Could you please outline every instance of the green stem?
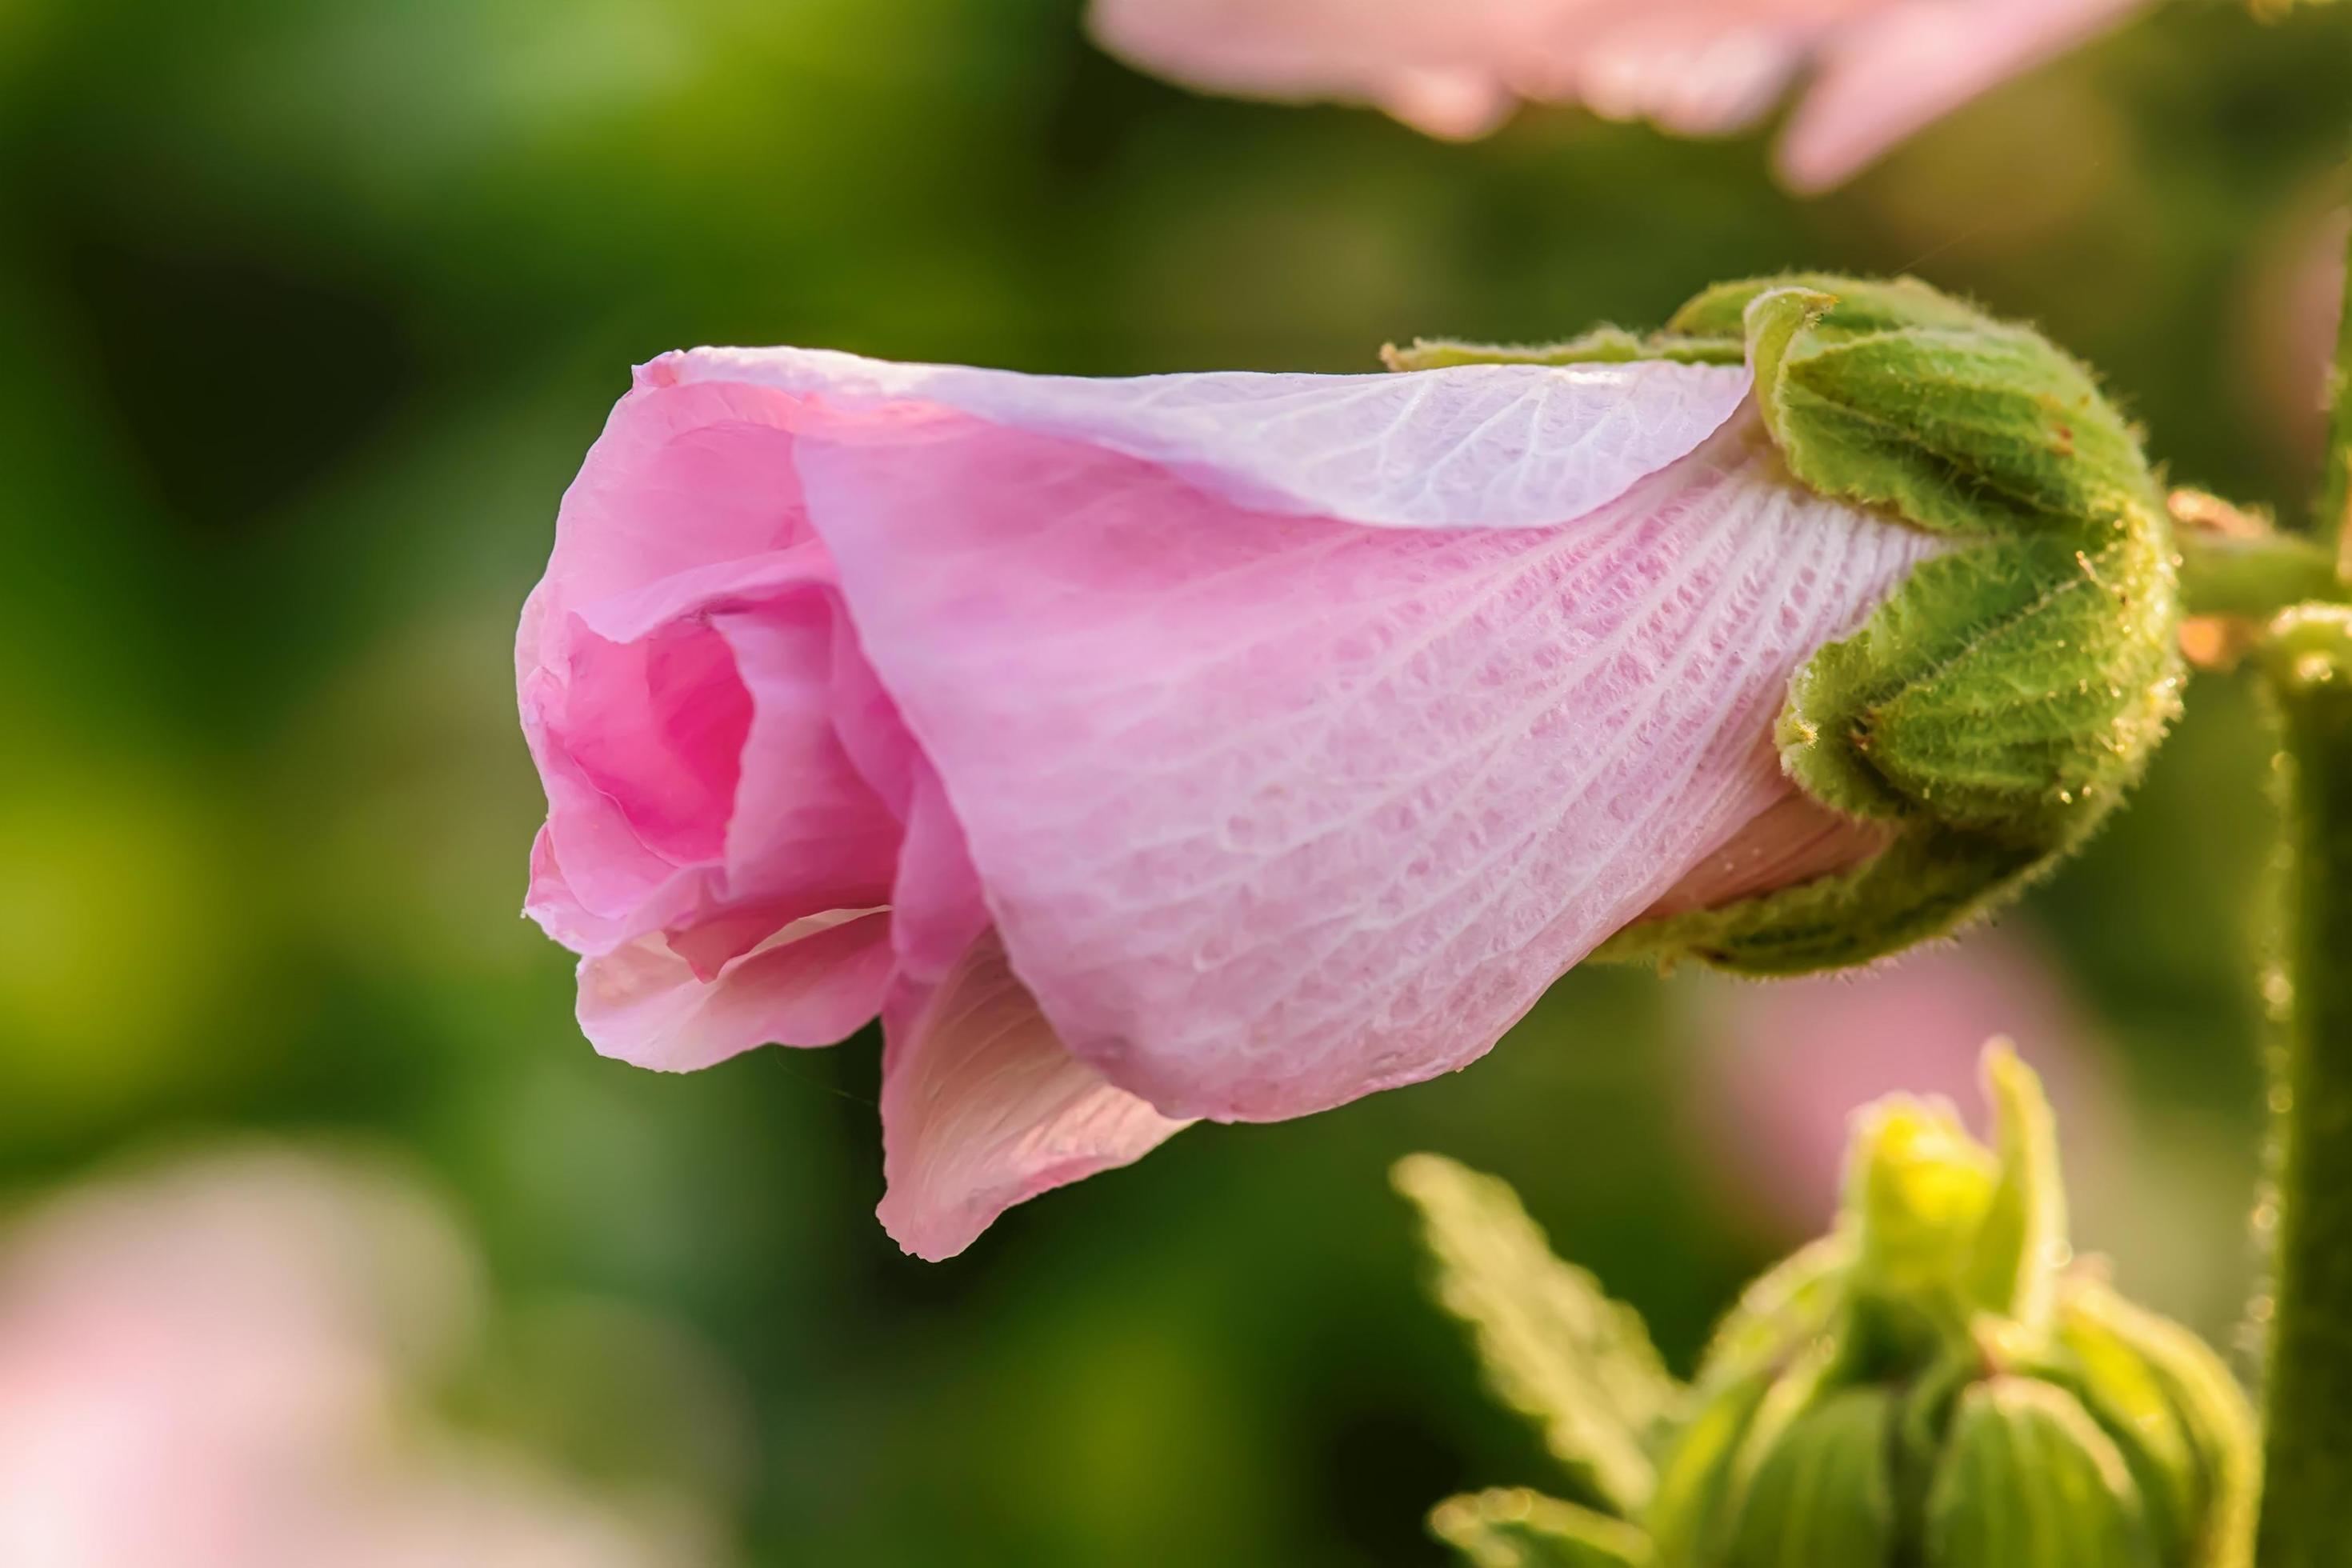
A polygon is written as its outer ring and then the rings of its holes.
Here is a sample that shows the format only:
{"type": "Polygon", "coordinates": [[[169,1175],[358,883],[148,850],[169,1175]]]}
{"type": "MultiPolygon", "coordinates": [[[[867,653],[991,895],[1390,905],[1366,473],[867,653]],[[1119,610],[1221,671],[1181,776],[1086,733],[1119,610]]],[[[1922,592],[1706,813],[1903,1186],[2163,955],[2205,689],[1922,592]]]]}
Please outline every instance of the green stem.
{"type": "Polygon", "coordinates": [[[2278,534],[2236,537],[2185,529],[2176,534],[2185,608],[2189,615],[2235,616],[2264,621],[2297,604],[2316,600],[2341,601],[2352,598],[2352,587],[2338,577],[2333,549],[2303,535],[2278,534]]]}
{"type": "Polygon", "coordinates": [[[2281,984],[2268,989],[2285,1015],[2281,1071],[2274,1089],[2278,1231],[2264,1406],[2264,1482],[2257,1559],[2263,1568],[2344,1568],[2352,1559],[2352,609],[2315,605],[2281,617],[2264,657],[2281,715],[2289,879],[2281,984]]]}
{"type": "MultiPolygon", "coordinates": [[[[2263,658],[2282,720],[2288,889],[2284,947],[2284,1056],[2273,1094],[2278,1226],[2263,1415],[2263,1494],[2256,1547],[2258,1568],[2347,1568],[2352,1560],[2352,609],[2314,605],[2288,612],[2274,622],[2263,658]]],[[[2313,536],[2343,578],[2352,537],[2352,231],[2348,231],[2345,306],[2329,387],[2332,410],[2326,467],[2313,536]]]]}

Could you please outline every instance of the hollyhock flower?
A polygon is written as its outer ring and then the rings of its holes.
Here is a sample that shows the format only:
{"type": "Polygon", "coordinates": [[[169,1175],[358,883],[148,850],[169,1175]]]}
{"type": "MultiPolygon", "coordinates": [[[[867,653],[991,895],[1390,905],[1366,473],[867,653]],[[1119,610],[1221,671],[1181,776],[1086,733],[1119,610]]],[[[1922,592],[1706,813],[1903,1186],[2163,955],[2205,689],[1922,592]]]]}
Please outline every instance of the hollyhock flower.
{"type": "MultiPolygon", "coordinates": [[[[1934,558],[1966,564],[1933,591],[1988,592],[1978,540],[2011,524],[1942,517],[1909,526],[1860,479],[1841,501],[1798,482],[1789,465],[1839,460],[1741,358],[1742,305],[1765,324],[1772,388],[1861,329],[1883,353],[1895,316],[1962,310],[1917,285],[1860,286],[1850,302],[1759,284],[1705,297],[1688,321],[1623,363],[1472,363],[1381,376],[1202,374],[1104,382],[875,362],[815,350],[694,350],[644,366],[563,500],[551,566],[524,610],[517,651],[521,716],[551,805],[533,852],[527,912],[581,956],[579,1020],[599,1050],[656,1068],[693,1069],[761,1043],[824,1045],[883,1016],[884,1224],[911,1252],[952,1255],[1011,1203],[1146,1152],[1192,1119],[1286,1119],[1462,1067],[1487,1050],[1556,977],[1609,939],[1764,970],[1851,961],[1947,924],[2036,863],[2106,801],[2153,731],[2116,707],[2115,732],[2034,751],[2064,776],[2062,833],[2041,771],[2020,808],[1928,780],[1926,804],[1863,797],[1830,757],[1860,731],[1839,708],[1974,657],[1916,640],[1908,619],[1791,699],[1791,679],[1934,558]]],[[[2169,605],[2159,577],[2132,616],[2056,629],[2082,658],[2169,605]]],[[[2020,407],[2064,410],[2089,450],[2108,438],[2093,394],[2034,392],[2020,407]]],[[[2095,549],[2128,584],[2158,568],[2137,522],[2095,549]]],[[[2075,595],[2065,584],[1980,614],[1979,630],[2075,595]]],[[[1890,708],[1872,742],[1901,779],[1908,731],[1890,708]]],[[[2137,667],[2087,693],[2142,703],[2137,667]]]]}
{"type": "Polygon", "coordinates": [[[443,1212],[386,1173],[281,1151],[214,1153],[71,1191],[30,1212],[0,1242],[0,1560],[16,1568],[433,1568],[456,1563],[499,1568],[560,1563],[583,1568],[664,1568],[709,1561],[684,1531],[652,1524],[562,1483],[509,1450],[432,1437],[410,1408],[412,1385],[448,1354],[478,1306],[474,1262],[443,1212]]]}
{"type": "Polygon", "coordinates": [[[1679,135],[1738,132],[1759,122],[1801,75],[1806,83],[1776,158],[1785,182],[1808,192],[1839,184],[1916,131],[2010,77],[2022,73],[2142,9],[2147,0],[1472,0],[1440,6],[1412,0],[1094,0],[1090,26],[1104,47],[1140,68],[1202,89],[1292,100],[1334,99],[1370,103],[1434,136],[1473,138],[1496,129],[1519,100],[1580,104],[1610,119],[1646,119],[1679,135]]]}

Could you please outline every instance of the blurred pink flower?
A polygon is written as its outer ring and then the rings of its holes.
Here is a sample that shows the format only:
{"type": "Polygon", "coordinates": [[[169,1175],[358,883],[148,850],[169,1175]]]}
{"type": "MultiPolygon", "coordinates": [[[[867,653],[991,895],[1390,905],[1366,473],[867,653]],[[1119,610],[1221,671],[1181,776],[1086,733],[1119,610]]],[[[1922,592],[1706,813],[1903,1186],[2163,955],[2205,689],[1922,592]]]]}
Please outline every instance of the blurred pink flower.
{"type": "Polygon", "coordinates": [[[1474,138],[1497,127],[1518,100],[1578,103],[1610,119],[1646,119],[1676,134],[1737,132],[1759,121],[1801,76],[1806,82],[1776,157],[1783,180],[1807,192],[1837,184],[1935,118],[2116,24],[2148,0],[1094,0],[1090,25],[1104,47],[1139,68],[1202,89],[1293,100],[1336,99],[1370,103],[1435,136],[1474,138]]]}
{"type": "Polygon", "coordinates": [[[2347,237],[2352,236],[2352,214],[2331,200],[2313,210],[2298,211],[2263,248],[2247,296],[2241,335],[2265,432],[2275,437],[2280,448],[2301,461],[2315,461],[2324,445],[2329,403],[2329,381],[2345,300],[2345,259],[2347,237]]]}
{"type": "Polygon", "coordinates": [[[1654,905],[1702,903],[1845,865],[1866,847],[1792,794],[1767,741],[1793,668],[1853,626],[1936,544],[1921,533],[1792,489],[1778,475],[1738,367],[1489,365],[1372,376],[1209,374],[1102,382],[887,363],[822,352],[698,350],[645,366],[564,500],[551,567],[524,611],[517,656],[522,718],[551,801],[533,856],[528,912],[580,954],[580,1022],[599,1050],[656,1068],[697,1068],[763,1042],[822,1045],[884,1016],[885,1226],[918,1255],[952,1255],[1012,1203],[1142,1154],[1193,1118],[1280,1120],[1462,1067],[1484,1053],[1565,969],[1654,905]]]}
{"type": "MultiPolygon", "coordinates": [[[[2035,946],[2010,930],[1982,928],[1957,942],[1920,948],[1865,971],[1759,985],[1714,980],[1704,984],[1700,1014],[1702,1054],[1692,1088],[1698,1137],[1730,1191],[1777,1230],[1790,1236],[1818,1235],[1834,1209],[1853,1111],[1895,1091],[1946,1099],[1983,1130],[1979,1058],[1988,1038],[2006,1035],[2042,1079],[2059,1114],[2068,1162],[2085,1173],[2112,1164],[2120,1132],[2090,1025],[2035,946]]],[[[2095,1176],[2074,1184],[2078,1195],[2093,1194],[2100,1184],[2095,1176]]]]}
{"type": "Polygon", "coordinates": [[[216,1155],[75,1192],[31,1214],[0,1241],[0,1561],[12,1568],[677,1568],[700,1554],[557,1484],[510,1453],[425,1442],[406,1405],[410,1385],[454,1346],[476,1306],[471,1259],[438,1210],[388,1176],[287,1153],[216,1155]]]}

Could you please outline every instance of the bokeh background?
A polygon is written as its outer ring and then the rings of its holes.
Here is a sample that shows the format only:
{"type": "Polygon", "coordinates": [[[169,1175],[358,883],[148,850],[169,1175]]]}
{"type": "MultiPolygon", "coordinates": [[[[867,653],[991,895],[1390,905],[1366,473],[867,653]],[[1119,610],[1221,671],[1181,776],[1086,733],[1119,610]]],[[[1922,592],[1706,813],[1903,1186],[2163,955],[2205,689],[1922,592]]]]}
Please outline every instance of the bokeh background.
{"type": "Polygon", "coordinates": [[[1552,1481],[1533,1434],[1480,1395],[1460,1337],[1423,1302],[1389,1163],[1428,1147],[1509,1177],[1565,1250],[1643,1309],[1681,1365],[1739,1281],[1826,1214],[1829,1144],[1852,1098],[1895,1083],[1961,1088],[1976,1037],[2006,1026],[2059,1087],[2084,1233],[2137,1294],[2226,1340],[2256,1274],[2243,1224],[2257,1185],[2261,1032],[2246,974],[2268,846],[2260,718],[2242,683],[2206,676],[2133,808],[1992,936],[1880,981],[1780,993],[1621,972],[1578,973],[1474,1071],[1283,1127],[1195,1129],[1139,1165],[1019,1209],[949,1265],[908,1261],[879,1232],[875,1039],[665,1078],[596,1058],[572,1026],[570,962],[517,914],[540,797],[511,715],[511,626],[549,545],[555,501],[634,363],[678,344],[786,342],[1058,372],[1366,367],[1381,340],[1429,332],[1523,340],[1656,320],[1706,281],[1794,265],[1919,274],[2034,320],[2107,372],[2177,478],[2291,510],[2315,479],[2317,345],[2309,238],[2337,202],[2352,60],[2342,7],[2263,27],[2229,5],[2184,3],[1973,105],[1825,200],[1774,191],[1759,138],[1697,145],[1555,110],[1468,148],[1433,143],[1371,113],[1205,100],[1136,76],[1087,46],[1070,0],[0,0],[0,1173],[18,1214],[158,1151],[323,1150],[393,1173],[478,1261],[478,1321],[408,1396],[435,1420],[592,1494],[691,1512],[710,1561],[751,1564],[1430,1563],[1423,1509],[1462,1485],[1552,1481]]]}

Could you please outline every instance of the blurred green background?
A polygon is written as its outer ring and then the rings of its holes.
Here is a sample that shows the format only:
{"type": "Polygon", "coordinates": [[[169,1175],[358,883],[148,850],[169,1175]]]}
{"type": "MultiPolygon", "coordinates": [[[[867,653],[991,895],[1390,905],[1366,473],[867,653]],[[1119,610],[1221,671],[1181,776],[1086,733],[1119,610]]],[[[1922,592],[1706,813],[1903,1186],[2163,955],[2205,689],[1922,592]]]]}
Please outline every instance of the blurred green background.
{"type": "MultiPolygon", "coordinates": [[[[1564,112],[1528,112],[1490,142],[1442,146],[1367,113],[1198,100],[1094,53],[1066,0],[0,0],[0,1178],[26,1194],[150,1142],[269,1130],[388,1143],[433,1173],[481,1239],[509,1314],[449,1404],[586,1473],[669,1474],[710,1497],[752,1564],[1430,1563],[1422,1512],[1458,1486],[1550,1479],[1533,1436],[1475,1388],[1467,1349],[1421,1298],[1389,1162],[1425,1146],[1510,1177],[1562,1247],[1647,1310],[1676,1362],[1796,1223],[1741,1202],[1702,1113],[1718,989],[1625,973],[1577,973],[1475,1071],[1286,1127],[1196,1129],[1138,1166],[1019,1209],[950,1265],[907,1261],[879,1231],[875,1040],[662,1078],[596,1058],[572,1026],[570,959],[517,916],[539,798],[510,709],[512,621],[549,546],[555,501],[634,363],[684,343],[781,343],[1102,374],[1210,367],[1365,369],[1381,340],[1421,333],[1543,339],[1604,319],[1647,325],[1706,281],[1794,265],[1919,274],[2042,324],[2107,373],[2178,478],[2292,509],[2314,477],[2295,339],[2322,330],[2276,307],[2312,222],[2338,198],[2352,12],[2259,26],[2230,5],[2185,4],[1970,107],[1832,198],[1795,202],[1768,184],[1760,139],[1694,145],[1564,112]],[[548,1302],[621,1308],[692,1348],[693,1378],[539,1331],[548,1302]]],[[[2127,1288],[2226,1338],[2254,1269],[2240,1224],[2255,1187],[2260,1032],[2244,976],[2267,847],[2259,718],[2240,682],[2206,676],[2135,807],[2008,924],[2053,956],[2132,1136],[2087,1201],[2127,1288]]]]}

